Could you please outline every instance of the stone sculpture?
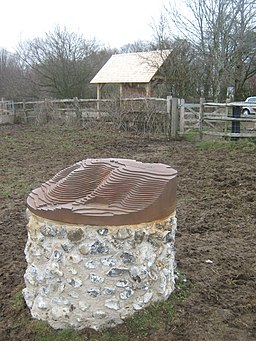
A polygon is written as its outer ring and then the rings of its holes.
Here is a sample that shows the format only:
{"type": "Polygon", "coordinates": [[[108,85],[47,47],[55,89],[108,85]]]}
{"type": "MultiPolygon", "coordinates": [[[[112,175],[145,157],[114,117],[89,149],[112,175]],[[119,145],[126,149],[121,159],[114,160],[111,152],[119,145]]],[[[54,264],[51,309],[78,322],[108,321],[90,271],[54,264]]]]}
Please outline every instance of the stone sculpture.
{"type": "Polygon", "coordinates": [[[113,225],[136,224],[136,223],[153,221],[167,217],[175,210],[176,202],[176,171],[169,166],[162,164],[151,164],[138,162],[134,160],[120,159],[87,159],[73,165],[63,170],[39,188],[35,189],[29,196],[27,201],[29,209],[37,215],[46,218],[71,223],[81,223],[101,226],[106,224],[113,225]]]}
{"type": "Polygon", "coordinates": [[[26,286],[23,290],[23,295],[33,317],[47,321],[54,328],[71,328],[81,329],[86,327],[97,329],[111,327],[121,323],[129,316],[156,301],[166,300],[174,289],[175,249],[174,245],[176,226],[175,208],[176,196],[176,171],[164,164],[149,164],[123,159],[86,159],[63,170],[41,186],[30,193],[27,200],[28,206],[27,213],[29,221],[27,226],[28,236],[25,250],[26,260],[28,264],[24,277],[26,286]]]}

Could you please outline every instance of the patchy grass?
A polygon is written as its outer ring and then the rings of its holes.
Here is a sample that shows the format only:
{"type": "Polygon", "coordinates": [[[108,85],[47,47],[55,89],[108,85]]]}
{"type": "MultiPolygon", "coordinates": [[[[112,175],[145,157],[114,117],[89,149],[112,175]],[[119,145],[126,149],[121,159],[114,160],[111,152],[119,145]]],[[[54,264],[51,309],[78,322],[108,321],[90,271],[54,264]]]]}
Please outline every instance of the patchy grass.
{"type": "Polygon", "coordinates": [[[238,142],[218,141],[211,142],[207,141],[199,142],[182,139],[171,141],[106,130],[99,126],[95,129],[76,127],[40,126],[42,127],[20,126],[1,128],[0,156],[1,160],[0,175],[0,234],[2,243],[0,250],[1,267],[0,280],[1,297],[0,324],[0,341],[23,340],[35,341],[46,340],[120,341],[201,340],[238,340],[255,341],[255,312],[254,301],[255,293],[253,267],[255,260],[255,213],[256,189],[255,166],[256,158],[255,141],[247,139],[238,142]],[[62,169],[80,160],[92,157],[115,157],[135,159],[146,162],[159,162],[168,164],[178,170],[177,210],[178,228],[176,239],[177,254],[176,259],[180,272],[176,284],[176,288],[167,301],[153,304],[146,309],[133,315],[122,324],[114,328],[98,332],[88,329],[80,331],[70,330],[54,330],[45,322],[33,320],[22,296],[21,290],[24,286],[23,276],[25,271],[24,246],[27,239],[25,212],[27,195],[31,190],[50,178],[62,169]],[[212,264],[205,263],[207,259],[213,260],[212,264]]]}
{"type": "Polygon", "coordinates": [[[242,139],[238,141],[230,141],[216,140],[218,141],[211,140],[203,141],[196,143],[197,147],[204,149],[220,150],[233,151],[242,151],[247,153],[251,153],[256,152],[256,144],[254,140],[252,139],[242,139]]]}
{"type": "Polygon", "coordinates": [[[13,328],[22,328],[28,334],[32,334],[35,341],[112,341],[128,341],[132,339],[147,340],[149,335],[154,329],[155,331],[166,328],[171,323],[175,316],[175,302],[181,302],[189,296],[189,284],[184,274],[178,274],[176,284],[176,288],[168,300],[154,303],[141,311],[136,313],[125,321],[126,327],[116,333],[116,328],[99,331],[100,332],[91,331],[91,335],[87,335],[82,331],[77,331],[72,329],[56,330],[52,329],[46,321],[32,320],[25,310],[27,310],[25,302],[20,288],[14,295],[10,303],[11,303],[10,308],[14,317],[11,322],[13,328]]]}
{"type": "Polygon", "coordinates": [[[34,331],[36,335],[35,340],[38,341],[83,341],[88,340],[88,338],[83,336],[78,332],[71,329],[57,330],[53,330],[53,329],[49,327],[47,323],[42,321],[35,321],[35,323],[33,323],[33,331],[34,331]]]}
{"type": "Polygon", "coordinates": [[[186,141],[193,142],[199,141],[200,139],[200,133],[198,129],[191,129],[190,131],[185,133],[186,134],[181,135],[180,138],[186,141]]]}

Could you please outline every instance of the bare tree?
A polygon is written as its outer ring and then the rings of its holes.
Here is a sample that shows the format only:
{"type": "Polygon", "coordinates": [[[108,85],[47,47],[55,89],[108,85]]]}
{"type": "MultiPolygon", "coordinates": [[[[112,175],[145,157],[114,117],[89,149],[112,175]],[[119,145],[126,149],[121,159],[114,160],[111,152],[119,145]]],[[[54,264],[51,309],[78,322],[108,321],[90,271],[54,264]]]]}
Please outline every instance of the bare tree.
{"type": "Polygon", "coordinates": [[[20,61],[17,55],[9,52],[4,49],[0,49],[0,98],[12,99],[16,100],[22,98],[20,95],[25,91],[26,87],[24,83],[24,71],[20,63],[20,61]]]}
{"type": "Polygon", "coordinates": [[[31,71],[30,74],[30,79],[35,85],[39,92],[39,96],[50,96],[58,98],[64,98],[81,97],[85,96],[86,91],[89,85],[89,82],[93,75],[95,66],[93,62],[96,53],[99,49],[98,43],[94,40],[85,40],[83,36],[73,32],[68,32],[66,28],[62,29],[60,27],[56,27],[53,32],[46,33],[44,38],[36,38],[32,40],[21,43],[18,48],[18,53],[20,57],[31,71]]]}
{"type": "Polygon", "coordinates": [[[168,28],[168,19],[162,14],[161,14],[158,22],[154,22],[151,26],[154,32],[154,40],[152,44],[153,49],[162,51],[166,50],[170,50],[170,55],[163,65],[160,71],[164,81],[162,84],[158,85],[159,93],[163,96],[170,95],[178,97],[194,98],[200,96],[200,85],[197,80],[202,78],[200,77],[195,77],[201,73],[195,47],[187,39],[183,39],[176,37],[172,37],[168,28]]]}
{"type": "Polygon", "coordinates": [[[164,64],[161,71],[165,79],[164,83],[166,95],[170,94],[173,96],[181,98],[191,98],[189,99],[200,97],[200,84],[198,84],[198,80],[201,77],[195,77],[201,73],[198,63],[197,56],[193,47],[187,40],[180,39],[176,39],[171,45],[171,52],[169,57],[164,64]]]}
{"type": "Polygon", "coordinates": [[[256,74],[255,65],[256,58],[255,51],[256,42],[255,29],[256,7],[255,0],[184,0],[182,3],[186,5],[187,12],[184,16],[175,8],[170,4],[165,13],[168,20],[170,34],[172,34],[174,24],[176,28],[176,34],[187,39],[196,48],[198,55],[198,60],[201,61],[201,67],[204,71],[204,75],[202,87],[206,96],[212,96],[215,101],[219,100],[225,96],[227,86],[235,86],[235,90],[236,98],[242,95],[244,85],[247,79],[256,74]]]}
{"type": "Polygon", "coordinates": [[[140,52],[144,52],[152,50],[152,43],[148,41],[137,40],[132,43],[127,43],[129,44],[123,45],[120,49],[120,53],[131,53],[140,52]]]}

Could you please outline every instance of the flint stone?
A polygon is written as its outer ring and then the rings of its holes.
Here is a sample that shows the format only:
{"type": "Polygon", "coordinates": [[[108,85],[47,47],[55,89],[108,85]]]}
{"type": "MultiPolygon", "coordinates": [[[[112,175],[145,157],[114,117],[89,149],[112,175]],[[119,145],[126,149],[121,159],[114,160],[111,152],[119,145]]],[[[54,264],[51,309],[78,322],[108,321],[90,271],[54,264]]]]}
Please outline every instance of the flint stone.
{"type": "Polygon", "coordinates": [[[61,261],[63,256],[62,257],[62,253],[60,251],[56,250],[55,249],[53,256],[54,260],[59,261],[61,261]]]}
{"type": "Polygon", "coordinates": [[[26,288],[25,287],[22,291],[23,296],[28,307],[30,309],[32,308],[34,301],[35,294],[34,296],[33,292],[32,294],[31,291],[26,288]]]}
{"type": "Polygon", "coordinates": [[[143,305],[136,303],[133,304],[133,308],[135,311],[139,311],[143,309],[143,305]]]}
{"type": "Polygon", "coordinates": [[[77,275],[78,271],[73,267],[68,267],[67,270],[73,275],[77,275]]]}
{"type": "Polygon", "coordinates": [[[68,282],[72,287],[77,288],[78,288],[83,285],[83,283],[81,279],[79,278],[73,278],[68,281],[68,282]]]}
{"type": "Polygon", "coordinates": [[[96,311],[93,315],[94,317],[98,319],[102,319],[106,317],[106,312],[102,311],[96,311]]]}
{"type": "Polygon", "coordinates": [[[108,234],[108,229],[106,228],[102,229],[98,229],[97,232],[99,235],[104,236],[108,234]]]}
{"type": "Polygon", "coordinates": [[[95,260],[91,260],[87,261],[84,265],[86,268],[90,269],[94,269],[98,267],[100,263],[99,261],[95,260]]]}
{"type": "Polygon", "coordinates": [[[134,292],[130,287],[126,287],[124,291],[120,293],[120,298],[124,300],[125,300],[131,297],[134,293],[134,292]]]}
{"type": "Polygon", "coordinates": [[[62,297],[54,297],[53,296],[52,301],[58,304],[59,305],[69,305],[70,301],[69,303],[69,300],[62,297]]]}
{"type": "Polygon", "coordinates": [[[114,266],[116,264],[116,260],[113,258],[105,258],[101,260],[101,262],[103,265],[110,266],[114,266]]]}
{"type": "Polygon", "coordinates": [[[118,240],[124,240],[130,237],[132,233],[130,229],[126,228],[121,228],[121,230],[120,228],[115,236],[114,234],[114,238],[118,240]]]}
{"type": "Polygon", "coordinates": [[[119,280],[116,284],[117,287],[127,287],[129,285],[129,281],[127,280],[119,280]]]}
{"type": "Polygon", "coordinates": [[[100,295],[100,290],[97,288],[91,288],[87,290],[88,294],[93,297],[96,297],[100,295]]]}
{"type": "Polygon", "coordinates": [[[44,224],[43,226],[40,226],[39,231],[45,236],[56,236],[57,232],[57,228],[44,224]]]}
{"type": "Polygon", "coordinates": [[[120,304],[118,300],[106,300],[105,303],[105,307],[106,307],[113,310],[119,310],[120,308],[120,304]]]}
{"type": "Polygon", "coordinates": [[[137,244],[141,244],[144,238],[145,234],[145,232],[143,231],[136,231],[134,235],[134,239],[137,244]]]}
{"type": "Polygon", "coordinates": [[[168,232],[164,237],[164,242],[167,243],[174,243],[174,236],[172,232],[172,231],[168,232]]]}
{"type": "Polygon", "coordinates": [[[152,292],[148,292],[144,295],[143,300],[144,304],[146,304],[152,299],[153,295],[153,293],[152,292]]]}
{"type": "Polygon", "coordinates": [[[79,309],[84,312],[85,311],[89,309],[90,307],[90,305],[85,303],[86,302],[80,301],[78,304],[79,309]]]}
{"type": "Polygon", "coordinates": [[[133,280],[137,282],[141,282],[141,280],[146,278],[148,274],[147,268],[145,266],[141,267],[135,267],[135,266],[130,269],[130,274],[133,280]]]}
{"type": "Polygon", "coordinates": [[[123,263],[126,264],[134,263],[135,261],[135,257],[131,254],[127,252],[123,252],[120,256],[120,259],[121,257],[123,263]]]}
{"type": "Polygon", "coordinates": [[[104,282],[104,278],[95,274],[90,274],[90,281],[96,283],[102,283],[104,282]]]}
{"type": "Polygon", "coordinates": [[[103,294],[106,295],[113,295],[115,292],[116,291],[115,288],[112,288],[106,287],[104,288],[103,289],[103,294]]]}
{"type": "Polygon", "coordinates": [[[79,252],[83,255],[85,255],[89,254],[89,247],[84,244],[82,244],[79,248],[79,252]]]}
{"type": "Polygon", "coordinates": [[[82,229],[81,228],[77,229],[68,231],[67,237],[70,241],[75,242],[77,242],[82,241],[80,240],[84,238],[84,233],[82,229]]]}
{"type": "Polygon", "coordinates": [[[67,253],[68,253],[72,250],[74,246],[72,245],[65,244],[61,244],[62,249],[67,253]]]}
{"type": "Polygon", "coordinates": [[[79,296],[77,292],[73,291],[69,293],[69,296],[76,299],[80,297],[79,296]]]}
{"type": "Polygon", "coordinates": [[[112,268],[107,274],[108,276],[113,277],[117,277],[124,274],[126,274],[130,271],[128,269],[116,268],[112,268]]]}
{"type": "Polygon", "coordinates": [[[63,276],[63,272],[60,270],[59,269],[59,264],[57,263],[52,262],[51,264],[50,273],[55,275],[55,274],[61,277],[63,276]]]}
{"type": "Polygon", "coordinates": [[[91,245],[90,249],[90,253],[93,254],[108,254],[109,252],[109,248],[103,244],[103,243],[98,240],[92,245],[91,245]]]}

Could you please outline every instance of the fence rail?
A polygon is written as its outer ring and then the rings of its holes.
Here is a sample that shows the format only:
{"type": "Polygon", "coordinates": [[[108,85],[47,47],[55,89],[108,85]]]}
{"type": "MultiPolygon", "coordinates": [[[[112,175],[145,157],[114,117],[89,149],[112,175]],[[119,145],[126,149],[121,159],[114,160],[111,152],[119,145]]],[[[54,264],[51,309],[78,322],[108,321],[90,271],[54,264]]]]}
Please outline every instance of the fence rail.
{"type": "MultiPolygon", "coordinates": [[[[215,136],[226,137],[230,137],[234,140],[245,137],[245,138],[256,137],[256,115],[243,115],[242,109],[245,104],[244,102],[231,102],[227,101],[226,103],[204,103],[202,117],[202,134],[215,136]],[[204,129],[206,124],[215,123],[210,130],[204,129]],[[214,107],[214,113],[207,113],[207,109],[213,110],[214,107]]],[[[249,106],[255,107],[256,104],[250,104],[249,106]]]]}
{"type": "Polygon", "coordinates": [[[167,134],[167,127],[169,126],[167,122],[166,103],[166,99],[160,98],[144,98],[101,99],[77,99],[79,98],[57,100],[29,101],[27,102],[23,101],[15,103],[15,114],[17,118],[23,122],[29,122],[34,121],[40,124],[50,120],[59,122],[64,120],[68,122],[79,119],[83,124],[88,126],[97,120],[102,120],[111,124],[122,130],[148,133],[167,134]]]}
{"type": "MultiPolygon", "coordinates": [[[[235,138],[246,137],[256,137],[256,115],[249,116],[245,116],[241,114],[243,102],[225,103],[207,103],[202,97],[199,103],[186,103],[184,99],[180,99],[169,96],[166,98],[133,98],[111,99],[77,99],[79,98],[54,100],[47,99],[39,101],[28,101],[12,102],[11,109],[17,121],[26,122],[34,122],[41,124],[50,121],[60,122],[64,120],[69,123],[73,120],[79,120],[85,125],[93,124],[96,120],[102,120],[116,127],[121,130],[165,135],[169,138],[175,138],[196,131],[202,139],[206,135],[235,138]]],[[[2,102],[6,109],[11,101],[2,102]]],[[[0,104],[0,119],[2,106],[0,104]]]]}

